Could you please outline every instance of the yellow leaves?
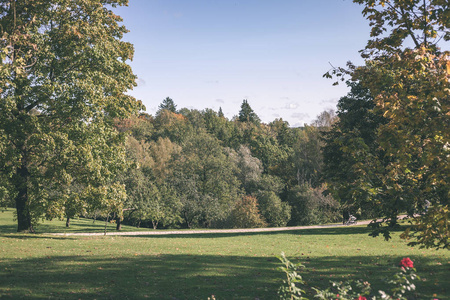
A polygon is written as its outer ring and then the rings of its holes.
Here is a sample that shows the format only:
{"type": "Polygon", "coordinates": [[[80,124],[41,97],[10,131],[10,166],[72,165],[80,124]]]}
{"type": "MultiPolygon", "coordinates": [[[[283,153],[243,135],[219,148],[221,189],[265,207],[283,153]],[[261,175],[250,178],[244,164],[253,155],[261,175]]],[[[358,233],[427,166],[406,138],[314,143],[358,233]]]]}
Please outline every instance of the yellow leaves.
{"type": "Polygon", "coordinates": [[[450,245],[449,241],[450,237],[449,225],[450,215],[450,211],[448,206],[443,206],[435,203],[425,214],[415,218],[413,221],[414,226],[407,229],[400,237],[404,239],[409,239],[414,236],[418,241],[409,243],[409,245],[413,245],[420,244],[424,247],[429,248],[435,248],[450,249],[450,245]]]}
{"type": "Polygon", "coordinates": [[[79,32],[77,27],[74,26],[70,29],[72,29],[72,33],[80,39],[83,35],[79,32]]]}

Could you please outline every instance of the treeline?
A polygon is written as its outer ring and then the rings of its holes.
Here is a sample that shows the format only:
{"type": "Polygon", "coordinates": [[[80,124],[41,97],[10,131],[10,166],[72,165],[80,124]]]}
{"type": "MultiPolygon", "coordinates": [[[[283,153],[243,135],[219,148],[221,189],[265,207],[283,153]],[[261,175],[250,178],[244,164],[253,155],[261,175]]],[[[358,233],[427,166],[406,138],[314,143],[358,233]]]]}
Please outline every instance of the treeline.
{"type": "Polygon", "coordinates": [[[126,187],[127,199],[124,205],[123,223],[156,228],[181,227],[203,227],[226,228],[298,225],[316,224],[341,220],[340,204],[329,195],[324,196],[325,187],[321,180],[323,164],[321,131],[326,131],[334,120],[333,112],[323,112],[312,125],[306,125],[301,128],[291,128],[287,122],[277,119],[268,124],[262,123],[247,101],[243,101],[238,115],[231,120],[224,117],[221,109],[217,112],[211,109],[199,110],[182,108],[178,110],[173,100],[167,97],[161,104],[155,116],[145,114],[116,122],[115,126],[119,131],[128,133],[126,144],[127,157],[130,164],[127,171],[119,175],[119,179],[126,187]]]}

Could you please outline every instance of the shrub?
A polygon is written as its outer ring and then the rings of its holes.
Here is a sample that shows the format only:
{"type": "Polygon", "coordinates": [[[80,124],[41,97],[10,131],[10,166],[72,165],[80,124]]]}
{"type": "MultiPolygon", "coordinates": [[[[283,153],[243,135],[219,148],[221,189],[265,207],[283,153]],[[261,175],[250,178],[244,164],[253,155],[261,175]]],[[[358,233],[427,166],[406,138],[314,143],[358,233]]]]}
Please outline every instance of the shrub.
{"type": "MultiPolygon", "coordinates": [[[[379,289],[378,295],[372,294],[370,284],[361,280],[341,282],[331,282],[331,287],[325,290],[323,290],[312,287],[315,292],[314,298],[325,300],[332,300],[336,299],[343,300],[375,300],[380,299],[389,300],[393,299],[402,300],[407,300],[405,294],[415,290],[414,280],[419,278],[415,273],[415,269],[412,261],[408,258],[404,258],[399,265],[399,271],[386,282],[391,286],[389,293],[379,289]]],[[[283,281],[283,285],[280,287],[279,292],[280,299],[308,299],[301,296],[305,293],[301,288],[296,285],[296,283],[305,285],[305,283],[297,272],[299,264],[295,265],[288,260],[283,253],[279,258],[282,264],[281,270],[285,273],[287,279],[283,281]]]]}
{"type": "Polygon", "coordinates": [[[301,185],[296,186],[289,191],[287,199],[292,208],[291,219],[288,225],[308,225],[328,223],[341,220],[341,215],[339,209],[339,204],[331,195],[323,196],[324,187],[313,188],[310,184],[305,183],[301,185]]]}
{"type": "Polygon", "coordinates": [[[287,203],[282,201],[274,192],[270,191],[264,191],[256,194],[258,201],[259,206],[262,215],[270,227],[279,227],[286,226],[289,221],[291,217],[291,206],[287,203]]]}
{"type": "Polygon", "coordinates": [[[251,196],[244,196],[239,200],[237,202],[234,208],[231,213],[230,217],[230,221],[231,227],[238,228],[252,228],[263,227],[267,226],[260,213],[258,206],[257,199],[251,196]]]}

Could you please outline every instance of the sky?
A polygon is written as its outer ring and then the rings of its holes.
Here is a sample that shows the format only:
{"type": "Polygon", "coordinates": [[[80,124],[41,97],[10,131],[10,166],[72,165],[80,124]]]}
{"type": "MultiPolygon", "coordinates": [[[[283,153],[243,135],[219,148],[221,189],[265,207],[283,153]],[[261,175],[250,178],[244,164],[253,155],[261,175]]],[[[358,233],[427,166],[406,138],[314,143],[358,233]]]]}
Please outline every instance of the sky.
{"type": "Polygon", "coordinates": [[[128,7],[120,7],[113,10],[123,18],[123,24],[131,31],[124,36],[124,40],[133,43],[135,50],[134,59],[130,63],[138,79],[138,86],[128,93],[145,103],[147,113],[154,115],[163,99],[169,97],[173,99],[178,109],[185,108],[202,110],[208,108],[218,111],[220,107],[228,119],[238,115],[243,100],[246,99],[264,124],[280,118],[294,127],[310,124],[323,110],[336,109],[337,101],[349,91],[345,84],[331,86],[334,81],[321,77],[334,66],[344,66],[349,60],[358,65],[363,63],[358,51],[364,48],[369,38],[370,30],[368,22],[361,13],[362,7],[348,0],[130,0],[128,7]]]}

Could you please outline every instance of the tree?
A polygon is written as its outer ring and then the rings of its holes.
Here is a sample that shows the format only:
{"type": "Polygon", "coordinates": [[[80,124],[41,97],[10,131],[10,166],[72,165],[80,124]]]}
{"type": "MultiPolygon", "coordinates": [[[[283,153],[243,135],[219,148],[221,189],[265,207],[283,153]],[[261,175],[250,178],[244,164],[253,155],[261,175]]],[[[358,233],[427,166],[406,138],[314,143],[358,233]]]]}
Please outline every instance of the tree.
{"type": "Polygon", "coordinates": [[[219,107],[218,116],[218,117],[223,118],[225,118],[223,111],[221,107],[219,107]]]}
{"type": "Polygon", "coordinates": [[[192,128],[189,123],[187,119],[184,115],[176,113],[166,110],[162,110],[156,117],[153,122],[155,129],[152,139],[156,141],[159,137],[165,138],[169,138],[173,142],[180,144],[182,144],[186,138],[187,140],[191,134],[192,128]]]}
{"type": "Polygon", "coordinates": [[[243,196],[236,202],[235,206],[230,215],[230,222],[233,228],[253,228],[264,227],[267,225],[264,220],[260,213],[257,200],[255,197],[246,195],[248,196],[243,196]]]}
{"type": "Polygon", "coordinates": [[[241,110],[240,108],[238,119],[242,122],[250,122],[255,124],[259,124],[261,121],[257,115],[253,110],[246,99],[244,99],[241,105],[241,110]]]}
{"type": "Polygon", "coordinates": [[[293,149],[291,157],[294,173],[295,174],[291,174],[291,178],[296,180],[295,184],[300,185],[307,183],[314,186],[318,186],[322,167],[323,159],[321,149],[322,144],[321,137],[321,133],[317,127],[307,125],[301,130],[296,131],[295,143],[293,149]]]}
{"type": "MultiPolygon", "coordinates": [[[[124,141],[117,132],[110,130],[112,117],[125,117],[144,107],[125,92],[135,86],[136,79],[126,61],[132,58],[133,46],[121,40],[127,28],[118,24],[122,19],[105,6],[127,5],[126,0],[108,1],[93,0],[83,1],[10,1],[2,0],[0,4],[0,56],[2,60],[0,67],[0,83],[1,103],[0,127],[2,156],[0,160],[0,172],[7,178],[10,195],[14,195],[17,212],[18,231],[32,231],[32,222],[45,213],[53,216],[58,205],[47,205],[51,202],[44,187],[57,181],[69,186],[75,181],[82,181],[88,193],[100,195],[99,199],[106,200],[114,190],[123,188],[114,183],[114,175],[121,167],[124,160],[123,151],[116,150],[124,141]],[[106,155],[86,155],[92,148],[106,153],[111,162],[104,161],[106,155]],[[94,165],[103,166],[95,170],[94,165]]],[[[124,195],[121,191],[115,195],[124,195]]]]}
{"type": "Polygon", "coordinates": [[[318,128],[322,129],[326,129],[331,127],[336,120],[335,110],[327,110],[320,113],[313,122],[312,125],[318,128]]]}
{"type": "Polygon", "coordinates": [[[340,204],[330,195],[324,196],[324,186],[313,188],[309,183],[303,183],[305,184],[295,186],[287,192],[287,200],[290,206],[292,207],[291,218],[288,225],[305,225],[320,224],[334,222],[341,219],[341,215],[338,209],[340,204]]]}
{"type": "Polygon", "coordinates": [[[230,156],[233,160],[236,166],[237,177],[241,183],[241,187],[245,190],[246,193],[251,194],[252,191],[254,191],[258,184],[263,171],[261,161],[255,157],[252,156],[249,148],[245,146],[241,145],[237,152],[230,152],[230,156]]]}
{"type": "Polygon", "coordinates": [[[371,198],[377,193],[377,187],[381,184],[376,174],[377,170],[384,168],[384,152],[380,150],[377,138],[377,130],[385,121],[384,117],[374,110],[375,104],[369,90],[356,82],[347,82],[351,90],[346,96],[340,98],[337,111],[338,119],[329,130],[322,133],[325,144],[322,149],[324,164],[322,172],[322,179],[329,183],[328,190],[335,199],[339,200],[344,209],[355,211],[360,209],[363,217],[374,218],[378,216],[371,198]]]}
{"type": "Polygon", "coordinates": [[[158,107],[158,110],[157,115],[159,115],[161,111],[165,110],[169,111],[173,113],[176,113],[176,106],[174,102],[170,97],[166,97],[158,107]]]}
{"type": "Polygon", "coordinates": [[[291,217],[291,206],[286,202],[282,202],[280,198],[272,191],[261,191],[255,194],[258,201],[258,205],[262,215],[270,227],[279,227],[286,226],[289,221],[291,217]]]}
{"type": "Polygon", "coordinates": [[[356,67],[349,63],[349,70],[339,68],[331,72],[339,76],[348,74],[370,92],[375,104],[373,111],[383,116],[386,122],[377,129],[376,140],[383,155],[384,163],[383,168],[368,165],[365,171],[370,172],[379,179],[375,187],[370,187],[374,193],[371,198],[380,215],[384,217],[383,222],[372,222],[374,236],[383,233],[386,238],[390,237],[389,230],[397,225],[398,215],[405,211],[412,217],[417,229],[418,243],[425,247],[450,248],[448,227],[450,190],[448,184],[449,178],[448,147],[450,143],[449,112],[450,101],[449,82],[449,52],[440,50],[438,42],[442,40],[446,41],[450,40],[450,19],[448,1],[429,0],[396,1],[370,0],[354,0],[354,2],[364,5],[363,13],[372,25],[371,38],[362,54],[366,61],[364,66],[356,67]],[[431,201],[432,209],[424,217],[414,217],[416,211],[423,211],[426,201],[431,201]],[[437,226],[439,231],[420,229],[437,226]],[[407,39],[412,42],[413,48],[407,47],[407,39]]]}
{"type": "Polygon", "coordinates": [[[235,175],[235,166],[228,155],[226,150],[215,137],[208,134],[204,131],[200,130],[185,144],[174,168],[174,172],[171,181],[176,190],[183,204],[182,211],[183,217],[188,227],[199,225],[206,227],[213,226],[215,223],[223,221],[228,215],[238,194],[238,182],[235,175]]]}

